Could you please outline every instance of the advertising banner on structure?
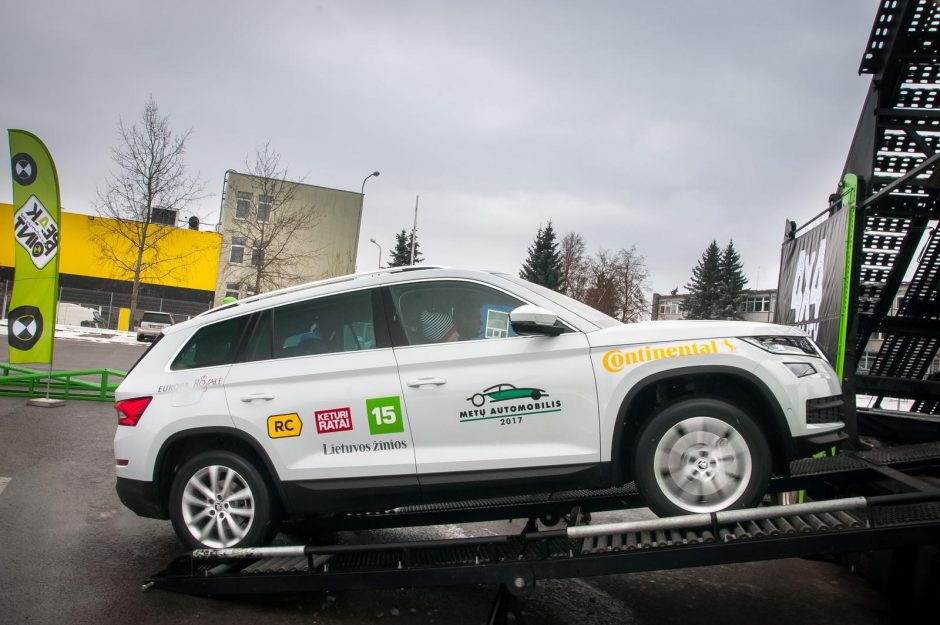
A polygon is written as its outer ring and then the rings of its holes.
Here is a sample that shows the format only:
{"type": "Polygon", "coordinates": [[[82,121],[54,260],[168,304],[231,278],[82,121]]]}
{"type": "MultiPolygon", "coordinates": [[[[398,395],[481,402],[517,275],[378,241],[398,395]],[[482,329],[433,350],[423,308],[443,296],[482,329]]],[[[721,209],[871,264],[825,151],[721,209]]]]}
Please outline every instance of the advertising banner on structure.
{"type": "Polygon", "coordinates": [[[841,365],[844,354],[846,311],[842,301],[847,294],[844,287],[848,282],[846,255],[849,253],[854,212],[854,208],[846,208],[838,211],[825,221],[802,236],[785,242],[782,248],[779,288],[775,312],[775,323],[797,326],[810,334],[832,363],[841,365]]]}
{"type": "Polygon", "coordinates": [[[51,157],[45,146],[36,136],[21,130],[9,130],[9,137],[13,186],[15,268],[14,284],[8,312],[9,363],[51,363],[52,357],[58,281],[60,202],[57,174],[51,157]]]}

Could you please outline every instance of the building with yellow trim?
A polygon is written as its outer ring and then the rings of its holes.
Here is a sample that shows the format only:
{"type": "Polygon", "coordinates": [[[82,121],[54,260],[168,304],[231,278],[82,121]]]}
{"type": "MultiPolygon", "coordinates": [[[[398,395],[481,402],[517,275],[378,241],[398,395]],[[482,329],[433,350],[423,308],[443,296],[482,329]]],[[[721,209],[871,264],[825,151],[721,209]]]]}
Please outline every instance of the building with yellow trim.
{"type": "MultiPolygon", "coordinates": [[[[193,303],[192,310],[211,308],[216,287],[222,236],[217,233],[154,224],[151,228],[169,228],[173,230],[161,242],[161,250],[168,257],[185,257],[185,262],[168,273],[159,269],[142,275],[141,296],[193,303]]],[[[60,218],[60,255],[59,260],[60,288],[129,296],[132,285],[132,274],[102,260],[97,241],[111,239],[110,246],[132,259],[137,251],[110,233],[100,222],[109,220],[101,217],[62,211],[60,218]]],[[[14,260],[13,205],[0,203],[0,279],[7,284],[5,293],[14,276],[14,260]]]]}

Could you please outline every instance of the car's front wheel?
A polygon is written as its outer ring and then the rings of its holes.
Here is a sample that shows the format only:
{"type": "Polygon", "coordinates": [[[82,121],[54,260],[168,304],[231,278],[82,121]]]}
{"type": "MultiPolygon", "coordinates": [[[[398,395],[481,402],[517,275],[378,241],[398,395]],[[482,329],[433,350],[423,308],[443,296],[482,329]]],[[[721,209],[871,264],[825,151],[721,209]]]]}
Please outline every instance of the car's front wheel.
{"type": "Polygon", "coordinates": [[[656,412],[646,424],[637,440],[634,458],[634,475],[641,494],[649,507],[660,516],[713,512],[728,508],[747,507],[757,505],[768,487],[771,469],[770,449],[762,431],[746,413],[736,406],[721,400],[709,398],[692,398],[668,405],[656,412]]]}
{"type": "Polygon", "coordinates": [[[237,454],[226,451],[213,451],[199,454],[187,461],[176,474],[170,492],[169,508],[172,524],[181,541],[190,548],[223,548],[260,546],[269,536],[272,520],[272,502],[266,483],[254,465],[237,454]]]}

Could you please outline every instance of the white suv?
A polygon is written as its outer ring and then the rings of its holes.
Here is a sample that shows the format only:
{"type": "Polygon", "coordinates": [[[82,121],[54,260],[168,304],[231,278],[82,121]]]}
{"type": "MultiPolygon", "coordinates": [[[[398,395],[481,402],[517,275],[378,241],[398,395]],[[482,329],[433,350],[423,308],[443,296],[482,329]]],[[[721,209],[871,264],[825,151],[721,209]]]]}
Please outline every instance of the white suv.
{"type": "Polygon", "coordinates": [[[142,315],[137,330],[137,341],[155,340],[165,328],[172,326],[175,322],[173,317],[170,313],[151,311],[145,311],[142,315]]]}
{"type": "Polygon", "coordinates": [[[794,328],[743,322],[651,322],[626,325],[563,295],[505,274],[423,267],[344,277],[264,294],[216,309],[165,330],[116,390],[119,423],[114,441],[118,493],[123,503],[142,516],[170,519],[181,540],[190,547],[254,546],[272,537],[276,522],[429,502],[576,488],[604,488],[634,480],[648,505],[659,514],[706,512],[758,503],[773,472],[786,472],[789,460],[838,443],[843,438],[840,388],[833,370],[807,336],[794,328]]]}

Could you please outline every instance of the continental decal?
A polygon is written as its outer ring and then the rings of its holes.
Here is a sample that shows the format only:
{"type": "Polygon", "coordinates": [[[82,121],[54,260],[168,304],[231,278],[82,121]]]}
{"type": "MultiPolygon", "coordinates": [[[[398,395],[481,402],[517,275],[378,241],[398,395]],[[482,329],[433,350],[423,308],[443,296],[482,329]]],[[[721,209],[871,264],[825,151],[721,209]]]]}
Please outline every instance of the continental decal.
{"type": "Polygon", "coordinates": [[[609,372],[617,373],[629,366],[650,362],[675,358],[723,353],[732,353],[736,351],[734,344],[728,339],[717,339],[698,343],[694,342],[658,347],[644,346],[631,350],[613,349],[606,352],[602,358],[603,367],[609,372]]]}

